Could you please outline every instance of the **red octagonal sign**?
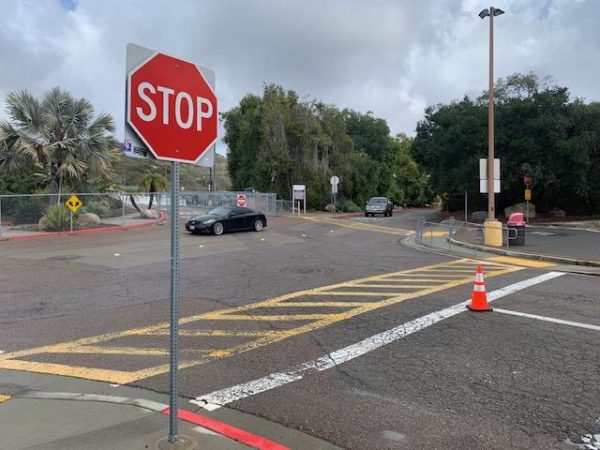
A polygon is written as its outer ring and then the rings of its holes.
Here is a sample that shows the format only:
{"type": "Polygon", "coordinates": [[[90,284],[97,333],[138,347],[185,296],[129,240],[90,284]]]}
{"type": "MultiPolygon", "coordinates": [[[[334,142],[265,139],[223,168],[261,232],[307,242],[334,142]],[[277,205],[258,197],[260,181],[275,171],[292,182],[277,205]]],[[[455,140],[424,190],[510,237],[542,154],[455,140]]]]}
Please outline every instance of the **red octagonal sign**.
{"type": "Polygon", "coordinates": [[[217,97],[196,65],[158,52],[129,73],[127,95],[127,121],[151,151],[157,159],[190,163],[196,163],[206,150],[214,144],[217,138],[217,97]]]}

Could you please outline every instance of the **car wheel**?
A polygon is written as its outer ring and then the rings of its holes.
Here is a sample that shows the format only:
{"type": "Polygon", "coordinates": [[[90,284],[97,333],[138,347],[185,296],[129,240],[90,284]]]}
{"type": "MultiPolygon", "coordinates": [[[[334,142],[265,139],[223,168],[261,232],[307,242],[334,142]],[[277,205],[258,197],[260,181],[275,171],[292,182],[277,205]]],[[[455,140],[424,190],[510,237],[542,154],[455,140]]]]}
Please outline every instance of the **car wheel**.
{"type": "Polygon", "coordinates": [[[256,219],[254,223],[254,230],[258,232],[262,231],[264,226],[262,220],[260,219],[256,219]]]}
{"type": "Polygon", "coordinates": [[[222,223],[220,222],[215,222],[212,228],[212,233],[215,235],[219,235],[223,234],[224,228],[222,223]]]}
{"type": "Polygon", "coordinates": [[[365,214],[365,217],[367,217],[369,216],[369,213],[365,212],[364,216],[365,214]]]}
{"type": "Polygon", "coordinates": [[[389,213],[390,218],[392,216],[393,214],[393,213],[391,210],[389,213]]]}

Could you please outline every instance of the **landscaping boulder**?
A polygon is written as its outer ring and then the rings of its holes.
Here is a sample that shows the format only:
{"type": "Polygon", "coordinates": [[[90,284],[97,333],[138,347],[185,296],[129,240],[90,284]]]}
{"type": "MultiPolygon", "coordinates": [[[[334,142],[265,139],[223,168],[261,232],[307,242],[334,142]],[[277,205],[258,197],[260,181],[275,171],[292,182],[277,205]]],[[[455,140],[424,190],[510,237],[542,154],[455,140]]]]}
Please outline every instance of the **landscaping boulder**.
{"type": "Polygon", "coordinates": [[[77,221],[78,226],[83,227],[89,227],[102,224],[100,219],[99,216],[93,213],[85,213],[79,215],[77,221]]]}
{"type": "Polygon", "coordinates": [[[488,215],[487,211],[475,211],[471,213],[471,220],[474,222],[478,222],[485,221],[485,218],[486,220],[488,215]]]}
{"type": "Polygon", "coordinates": [[[536,217],[536,210],[535,205],[530,202],[529,204],[525,203],[519,203],[505,208],[504,213],[507,218],[512,214],[518,212],[523,213],[525,217],[534,218],[536,217]],[[529,207],[529,212],[527,215],[527,204],[529,207]]]}
{"type": "Polygon", "coordinates": [[[549,214],[553,217],[562,218],[566,217],[566,215],[565,211],[555,207],[551,211],[550,209],[549,214]]]}
{"type": "Polygon", "coordinates": [[[160,218],[160,215],[158,211],[153,209],[142,209],[141,212],[143,218],[148,219],[153,219],[155,220],[160,218]]]}
{"type": "Polygon", "coordinates": [[[40,232],[44,232],[48,231],[48,227],[45,216],[44,218],[43,216],[39,221],[38,224],[38,228],[40,232]]]}

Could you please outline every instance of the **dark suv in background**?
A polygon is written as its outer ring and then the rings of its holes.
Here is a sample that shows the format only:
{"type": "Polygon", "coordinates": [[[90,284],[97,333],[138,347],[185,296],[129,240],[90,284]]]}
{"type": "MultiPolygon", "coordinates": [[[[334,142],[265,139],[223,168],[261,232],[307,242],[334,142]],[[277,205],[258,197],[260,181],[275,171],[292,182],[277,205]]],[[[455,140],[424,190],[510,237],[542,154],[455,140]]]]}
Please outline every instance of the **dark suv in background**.
{"type": "Polygon", "coordinates": [[[376,214],[382,214],[387,217],[388,216],[392,216],[393,210],[393,204],[388,198],[384,197],[372,197],[367,203],[365,209],[365,217],[372,216],[376,214]]]}

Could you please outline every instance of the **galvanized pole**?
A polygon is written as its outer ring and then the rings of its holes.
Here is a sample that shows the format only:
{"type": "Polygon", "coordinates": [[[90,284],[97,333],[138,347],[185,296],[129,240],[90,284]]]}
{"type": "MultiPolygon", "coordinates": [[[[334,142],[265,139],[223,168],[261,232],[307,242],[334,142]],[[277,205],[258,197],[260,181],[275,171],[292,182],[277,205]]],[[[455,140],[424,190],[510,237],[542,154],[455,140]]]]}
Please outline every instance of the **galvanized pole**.
{"type": "Polygon", "coordinates": [[[73,230],[73,213],[71,210],[70,215],[70,231],[72,234],[73,230]]]}
{"type": "Polygon", "coordinates": [[[178,441],[178,343],[179,321],[179,220],[179,162],[172,162],[171,185],[171,306],[170,329],[170,403],[169,432],[168,441],[173,443],[178,441]]]}
{"type": "Polygon", "coordinates": [[[466,187],[465,188],[465,196],[464,200],[465,208],[465,217],[464,221],[467,222],[468,222],[468,195],[466,187]]]}
{"type": "Polygon", "coordinates": [[[2,236],[2,197],[0,194],[0,239],[2,236]]]}

